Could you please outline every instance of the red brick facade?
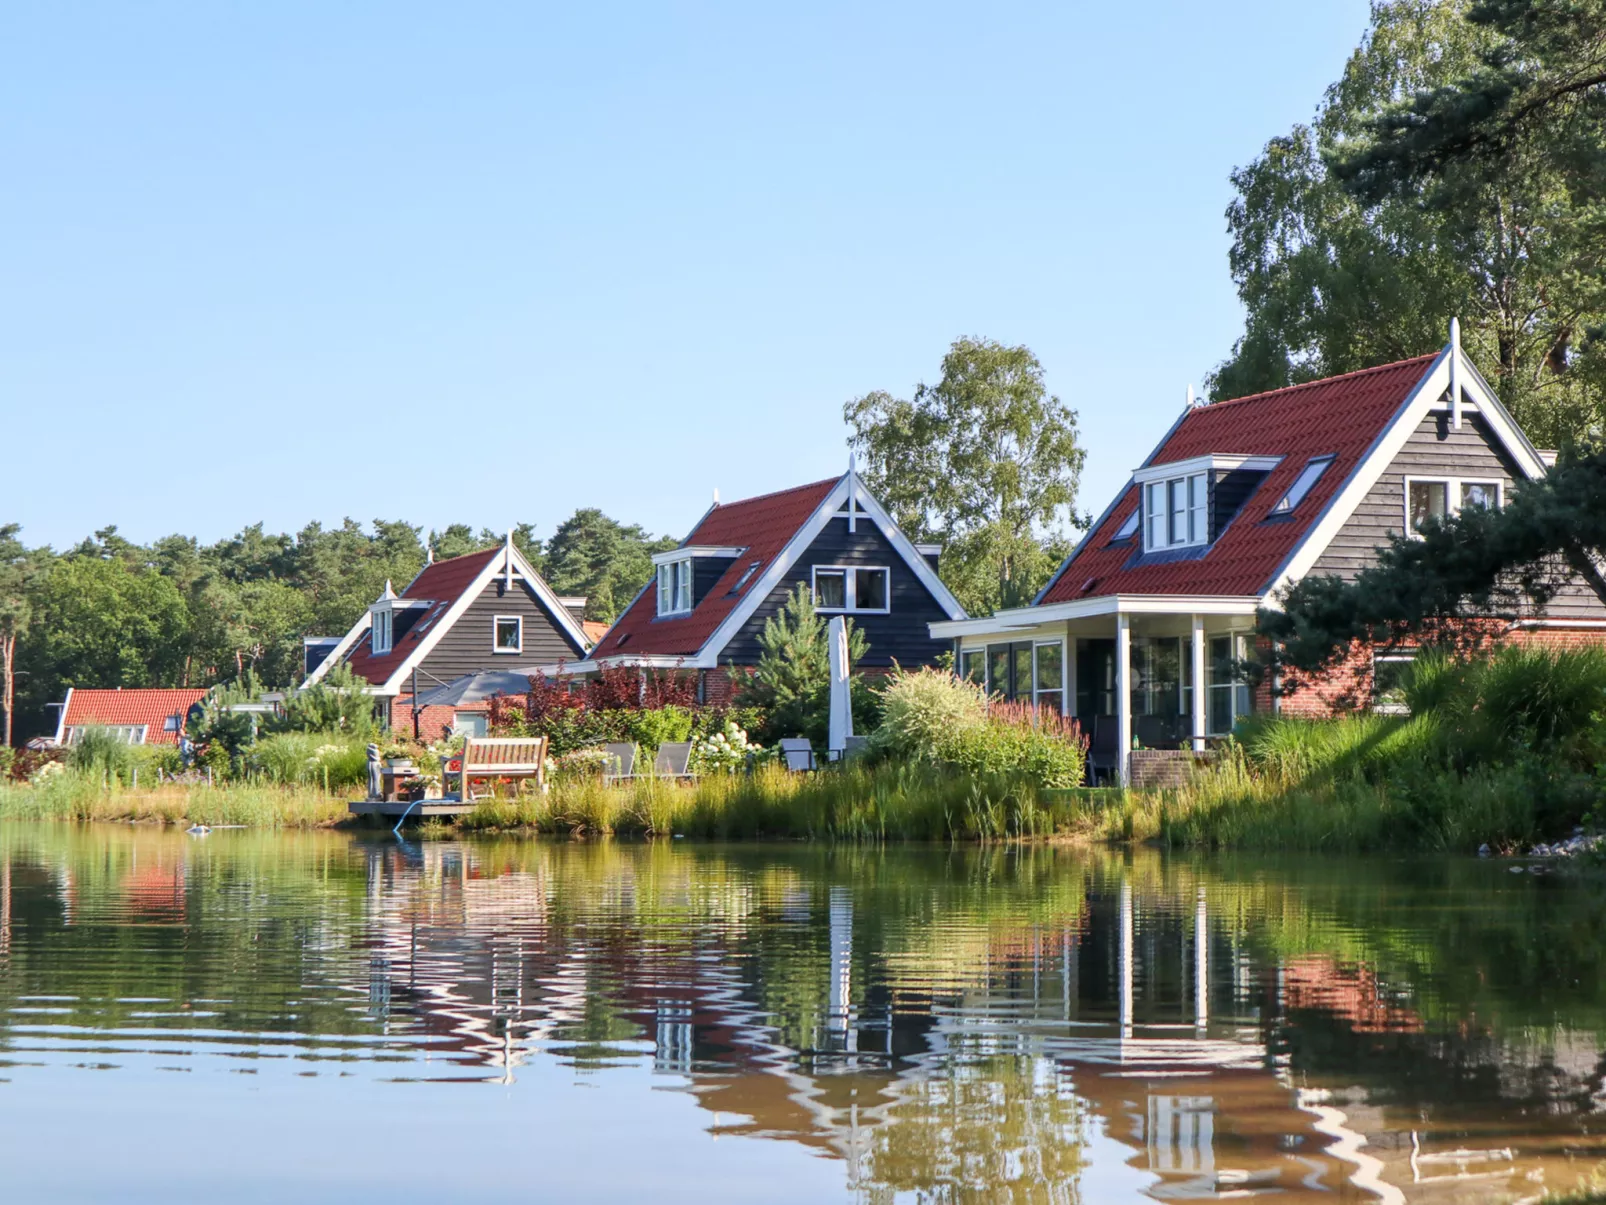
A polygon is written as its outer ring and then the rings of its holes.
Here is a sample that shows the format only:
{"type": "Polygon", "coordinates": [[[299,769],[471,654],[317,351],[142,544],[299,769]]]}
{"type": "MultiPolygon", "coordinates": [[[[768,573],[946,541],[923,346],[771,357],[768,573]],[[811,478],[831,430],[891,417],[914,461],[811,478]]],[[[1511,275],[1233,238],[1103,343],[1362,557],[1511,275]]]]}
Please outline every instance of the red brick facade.
{"type": "MultiPolygon", "coordinates": [[[[489,712],[489,702],[481,702],[456,707],[448,706],[429,706],[422,709],[418,716],[418,737],[427,743],[434,742],[449,734],[459,714],[484,714],[489,712]]],[[[395,735],[411,739],[414,735],[414,719],[412,709],[412,696],[402,695],[392,699],[390,714],[390,728],[395,735]]]]}
{"type": "MultiPolygon", "coordinates": [[[[1320,718],[1369,706],[1372,692],[1372,648],[1356,643],[1343,661],[1319,681],[1302,685],[1275,699],[1271,682],[1263,682],[1255,690],[1254,704],[1257,712],[1275,709],[1286,715],[1320,718]]],[[[1542,626],[1521,625],[1489,635],[1492,642],[1555,649],[1576,648],[1606,644],[1606,628],[1589,626],[1542,626]]],[[[1263,657],[1267,651],[1263,640],[1258,648],[1263,657]]]]}

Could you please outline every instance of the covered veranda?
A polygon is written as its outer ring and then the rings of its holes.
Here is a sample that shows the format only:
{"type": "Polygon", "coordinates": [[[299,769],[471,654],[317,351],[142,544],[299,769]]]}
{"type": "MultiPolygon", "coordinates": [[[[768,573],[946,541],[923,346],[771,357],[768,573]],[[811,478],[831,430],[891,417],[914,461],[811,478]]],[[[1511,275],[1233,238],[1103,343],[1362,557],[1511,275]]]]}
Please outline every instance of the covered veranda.
{"type": "Polygon", "coordinates": [[[1160,764],[1151,753],[1170,752],[1173,761],[1187,761],[1230,733],[1238,719],[1252,711],[1254,699],[1242,666],[1251,657],[1258,597],[1104,595],[1000,612],[986,618],[932,623],[932,636],[954,641],[956,672],[983,685],[995,697],[1045,708],[1076,719],[1089,740],[1089,767],[1096,777],[1127,784],[1134,783],[1134,750],[1141,761],[1160,764]]]}

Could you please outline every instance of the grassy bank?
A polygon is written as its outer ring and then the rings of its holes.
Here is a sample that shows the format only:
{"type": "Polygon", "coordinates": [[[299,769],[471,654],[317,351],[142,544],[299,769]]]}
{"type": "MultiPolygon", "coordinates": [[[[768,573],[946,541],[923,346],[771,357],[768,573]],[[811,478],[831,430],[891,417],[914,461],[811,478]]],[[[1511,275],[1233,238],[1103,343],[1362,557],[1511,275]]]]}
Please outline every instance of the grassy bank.
{"type": "Polygon", "coordinates": [[[647,779],[620,786],[604,786],[597,780],[555,784],[549,794],[510,801],[487,801],[459,823],[467,831],[518,829],[551,834],[622,834],[733,839],[758,838],[811,838],[854,841],[1038,839],[1093,831],[1095,810],[1089,792],[1041,790],[1028,781],[998,777],[974,777],[923,764],[884,763],[813,774],[793,774],[774,764],[760,767],[751,775],[715,775],[690,785],[647,779]]]}
{"type": "Polygon", "coordinates": [[[71,772],[61,772],[36,785],[0,784],[0,820],[130,821],[175,824],[238,825],[269,828],[312,828],[329,826],[347,818],[346,798],[308,787],[284,787],[269,785],[187,786],[170,784],[150,789],[127,788],[71,772]]]}

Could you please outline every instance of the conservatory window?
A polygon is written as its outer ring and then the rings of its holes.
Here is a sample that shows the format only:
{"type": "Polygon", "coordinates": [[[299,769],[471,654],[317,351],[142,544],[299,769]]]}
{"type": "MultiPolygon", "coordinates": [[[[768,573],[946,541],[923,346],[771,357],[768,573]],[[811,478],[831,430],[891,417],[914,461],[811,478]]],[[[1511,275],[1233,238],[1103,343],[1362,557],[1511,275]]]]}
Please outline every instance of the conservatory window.
{"type": "Polygon", "coordinates": [[[1250,657],[1250,636],[1243,632],[1209,638],[1208,646],[1209,660],[1207,684],[1207,731],[1209,735],[1225,735],[1231,732],[1238,720],[1252,713],[1252,696],[1243,665],[1250,657]]]}
{"type": "Polygon", "coordinates": [[[493,623],[493,652],[500,654],[505,653],[522,653],[522,616],[495,616],[493,623]]]}
{"type": "Polygon", "coordinates": [[[961,652],[960,669],[960,677],[964,680],[984,685],[986,680],[986,658],[985,651],[980,649],[971,649],[961,652]]]}
{"type": "Polygon", "coordinates": [[[1064,715],[1064,642],[1054,641],[1037,644],[1035,648],[1034,681],[1034,701],[1039,708],[1047,708],[1064,715]]]}
{"type": "Polygon", "coordinates": [[[663,616],[689,613],[692,609],[692,561],[688,558],[663,564],[658,567],[658,615],[663,616]]]}

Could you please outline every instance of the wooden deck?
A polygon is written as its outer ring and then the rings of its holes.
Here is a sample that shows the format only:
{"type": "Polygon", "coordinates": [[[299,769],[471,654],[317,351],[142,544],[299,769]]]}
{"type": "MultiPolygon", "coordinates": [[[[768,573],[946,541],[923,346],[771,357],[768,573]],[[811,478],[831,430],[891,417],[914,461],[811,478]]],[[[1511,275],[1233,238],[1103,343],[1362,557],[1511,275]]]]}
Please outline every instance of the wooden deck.
{"type": "Polygon", "coordinates": [[[431,799],[415,802],[375,800],[352,801],[347,805],[351,814],[357,816],[373,816],[399,820],[405,813],[407,820],[458,816],[474,811],[474,803],[465,803],[458,799],[431,799]]]}

